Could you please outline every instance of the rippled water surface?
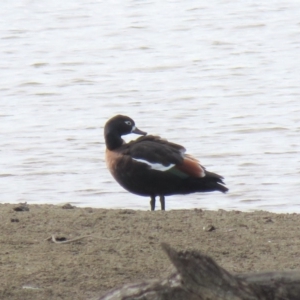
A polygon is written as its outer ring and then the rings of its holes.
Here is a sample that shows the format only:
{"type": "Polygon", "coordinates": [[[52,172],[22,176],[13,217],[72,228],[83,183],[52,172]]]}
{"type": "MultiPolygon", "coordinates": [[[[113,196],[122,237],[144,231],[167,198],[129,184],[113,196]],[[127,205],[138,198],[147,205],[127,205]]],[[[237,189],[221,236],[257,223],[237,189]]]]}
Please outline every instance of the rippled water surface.
{"type": "MultiPolygon", "coordinates": [[[[1,202],[51,203],[55,204],[69,202],[77,205],[113,208],[149,209],[149,199],[127,193],[112,179],[105,166],[104,155],[103,126],[108,118],[119,113],[131,116],[139,128],[153,134],[157,134],[183,145],[209,169],[223,175],[230,190],[227,195],[217,193],[167,197],[167,209],[191,208],[253,210],[260,209],[281,212],[300,212],[300,71],[300,3],[296,1],[210,1],[206,3],[197,1],[47,1],[25,1],[1,2],[0,19],[0,64],[1,72],[0,95],[0,182],[1,202]]],[[[128,135],[127,140],[137,137],[128,135]]]]}

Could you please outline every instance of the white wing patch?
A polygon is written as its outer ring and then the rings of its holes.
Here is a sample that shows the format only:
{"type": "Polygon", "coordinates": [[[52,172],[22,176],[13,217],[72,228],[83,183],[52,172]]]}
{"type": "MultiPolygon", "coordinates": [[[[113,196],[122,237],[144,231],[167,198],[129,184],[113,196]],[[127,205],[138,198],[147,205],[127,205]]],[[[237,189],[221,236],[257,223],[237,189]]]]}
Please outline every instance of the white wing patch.
{"type": "Polygon", "coordinates": [[[152,163],[142,159],[131,158],[134,160],[139,162],[144,163],[150,166],[151,168],[152,169],[160,171],[166,171],[170,169],[175,166],[175,164],[171,164],[167,166],[161,165],[163,164],[156,163],[152,163]]]}

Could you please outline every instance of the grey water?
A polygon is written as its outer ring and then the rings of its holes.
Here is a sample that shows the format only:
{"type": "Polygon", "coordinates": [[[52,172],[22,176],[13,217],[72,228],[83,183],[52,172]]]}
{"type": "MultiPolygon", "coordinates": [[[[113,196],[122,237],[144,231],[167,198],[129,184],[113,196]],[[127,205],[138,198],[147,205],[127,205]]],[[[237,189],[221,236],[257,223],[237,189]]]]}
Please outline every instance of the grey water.
{"type": "MultiPolygon", "coordinates": [[[[107,119],[119,113],[131,116],[139,128],[185,146],[188,152],[198,158],[207,169],[223,175],[230,190],[228,194],[214,193],[167,197],[166,209],[204,208],[251,211],[260,209],[278,212],[300,212],[300,18],[300,1],[237,1],[215,0],[207,2],[191,1],[81,1],[77,0],[51,1],[3,1],[0,5],[0,164],[0,202],[16,203],[20,202],[57,204],[69,202],[75,205],[110,208],[149,209],[149,199],[129,194],[114,181],[106,168],[104,157],[103,127],[107,119]]],[[[133,134],[125,140],[137,138],[133,134]]]]}

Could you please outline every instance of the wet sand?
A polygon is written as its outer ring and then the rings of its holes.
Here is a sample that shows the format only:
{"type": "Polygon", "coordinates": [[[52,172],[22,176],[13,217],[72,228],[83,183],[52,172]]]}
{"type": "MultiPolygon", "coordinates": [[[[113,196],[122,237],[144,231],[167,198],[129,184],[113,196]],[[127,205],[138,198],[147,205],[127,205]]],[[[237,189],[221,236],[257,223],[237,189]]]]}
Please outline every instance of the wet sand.
{"type": "Polygon", "coordinates": [[[197,249],[214,258],[216,262],[229,271],[238,273],[268,270],[287,270],[300,269],[300,214],[277,214],[261,211],[250,213],[235,211],[204,211],[197,209],[193,210],[145,211],[84,208],[64,209],[60,206],[48,205],[28,205],[29,211],[13,211],[17,205],[7,204],[0,204],[0,231],[1,235],[0,260],[0,299],[96,299],[107,290],[125,283],[164,276],[168,271],[170,264],[160,246],[160,242],[167,242],[178,250],[197,249]],[[69,240],[84,237],[69,243],[57,244],[48,238],[52,236],[69,240]]]}

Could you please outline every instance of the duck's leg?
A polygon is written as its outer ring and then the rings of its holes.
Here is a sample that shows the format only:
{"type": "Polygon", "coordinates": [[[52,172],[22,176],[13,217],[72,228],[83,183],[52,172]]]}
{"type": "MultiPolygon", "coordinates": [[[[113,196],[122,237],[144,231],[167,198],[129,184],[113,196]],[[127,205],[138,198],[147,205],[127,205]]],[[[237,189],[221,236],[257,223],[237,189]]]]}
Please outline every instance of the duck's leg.
{"type": "Polygon", "coordinates": [[[151,195],[150,205],[151,207],[151,211],[154,211],[155,209],[155,204],[156,200],[154,195],[151,195]]]}
{"type": "Polygon", "coordinates": [[[164,195],[160,195],[161,210],[165,210],[165,196],[164,195]]]}

